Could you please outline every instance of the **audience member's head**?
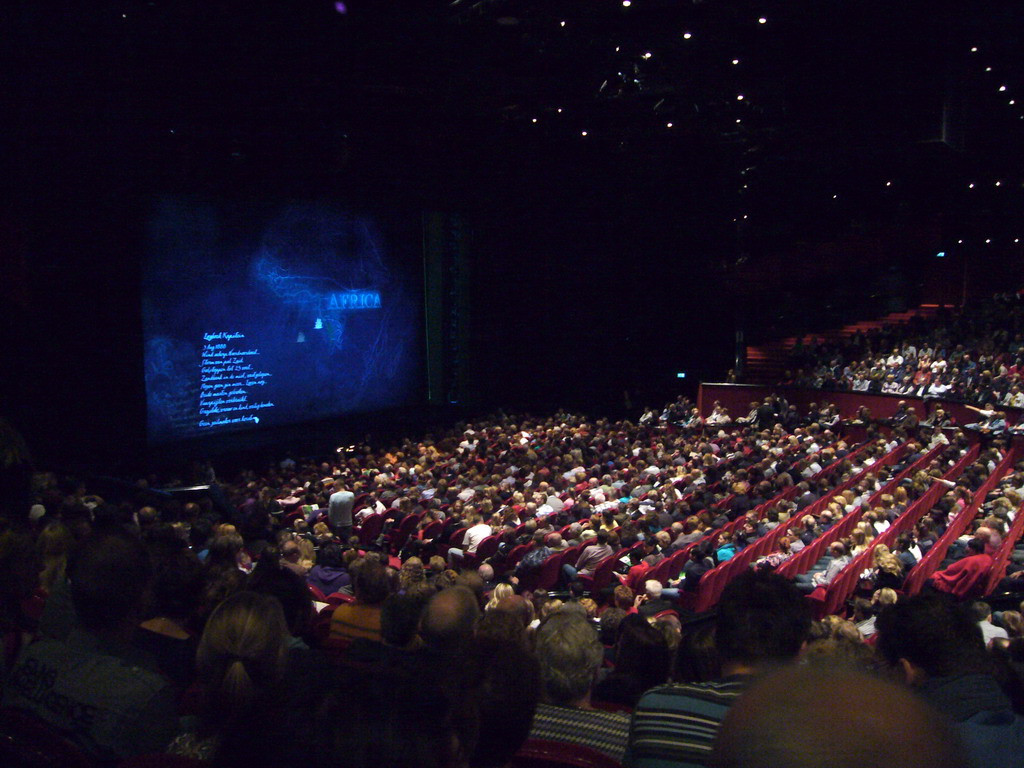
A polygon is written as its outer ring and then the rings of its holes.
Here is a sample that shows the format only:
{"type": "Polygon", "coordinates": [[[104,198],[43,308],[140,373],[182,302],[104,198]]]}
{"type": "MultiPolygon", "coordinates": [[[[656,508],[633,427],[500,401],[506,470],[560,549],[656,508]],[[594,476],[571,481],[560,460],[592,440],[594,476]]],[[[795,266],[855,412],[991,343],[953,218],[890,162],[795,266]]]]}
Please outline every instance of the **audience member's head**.
{"type": "Polygon", "coordinates": [[[520,617],[510,610],[488,610],[478,621],[475,630],[475,636],[479,642],[513,644],[527,647],[527,629],[520,617]]]}
{"type": "Polygon", "coordinates": [[[675,667],[673,673],[673,679],[678,682],[689,683],[700,683],[712,681],[722,676],[721,660],[715,646],[715,623],[709,619],[687,624],[683,629],[675,658],[675,667]]]}
{"type": "Polygon", "coordinates": [[[920,685],[928,679],[987,672],[991,669],[980,629],[969,608],[955,603],[942,595],[919,595],[901,601],[882,610],[875,623],[878,636],[877,649],[889,664],[899,669],[905,680],[912,685],[920,685]]]}
{"type": "Polygon", "coordinates": [[[381,632],[382,640],[385,644],[396,648],[407,649],[414,647],[418,638],[417,634],[427,599],[424,595],[413,591],[391,594],[384,601],[381,608],[381,632]]]}
{"type": "Polygon", "coordinates": [[[603,660],[603,650],[593,626],[584,618],[573,614],[555,613],[542,623],[536,633],[535,646],[540,667],[544,699],[550,703],[562,706],[579,706],[588,702],[592,684],[603,660]]]}
{"type": "Polygon", "coordinates": [[[314,613],[312,595],[305,580],[295,572],[285,567],[279,567],[272,563],[261,561],[248,581],[246,588],[251,591],[276,598],[282,607],[290,633],[296,637],[304,635],[310,630],[314,613]]]}
{"type": "Polygon", "coordinates": [[[808,635],[811,619],[805,598],[791,583],[773,574],[760,571],[751,571],[742,574],[731,581],[724,590],[719,604],[715,643],[724,670],[728,675],[730,666],[755,667],[765,664],[781,663],[794,659],[808,635]]]}
{"type": "Polygon", "coordinates": [[[907,768],[961,768],[969,763],[958,738],[948,722],[909,691],[877,677],[848,669],[790,666],[760,680],[729,709],[716,740],[710,764],[718,768],[862,768],[866,766],[897,765],[907,768]]]}
{"type": "Polygon", "coordinates": [[[361,603],[367,605],[378,605],[382,604],[391,591],[391,583],[384,565],[376,560],[364,559],[354,571],[352,584],[355,597],[361,603]]]}
{"type": "Polygon", "coordinates": [[[283,611],[276,598],[243,590],[229,597],[214,610],[206,624],[197,653],[197,670],[204,697],[203,718],[207,728],[216,733],[243,720],[253,707],[264,704],[267,693],[275,688],[285,672],[288,644],[288,630],[283,611]]]}
{"type": "Polygon", "coordinates": [[[626,611],[618,607],[613,606],[607,608],[600,614],[599,621],[599,635],[601,643],[608,646],[616,645],[619,629],[623,620],[628,615],[626,611]]]}
{"type": "Polygon", "coordinates": [[[196,614],[201,602],[204,584],[204,570],[197,557],[189,551],[181,551],[175,555],[158,560],[154,565],[154,574],[152,592],[152,607],[151,611],[153,615],[170,619],[182,625],[187,624],[196,614]]]}
{"type": "Polygon", "coordinates": [[[520,595],[510,595],[500,601],[496,607],[497,610],[509,612],[515,615],[523,624],[524,628],[528,627],[535,620],[535,611],[533,603],[520,595]]]}
{"type": "Polygon", "coordinates": [[[110,632],[133,627],[141,618],[144,598],[150,585],[152,572],[149,558],[141,542],[125,533],[111,531],[96,535],[86,542],[76,557],[71,574],[71,593],[76,614],[83,627],[94,632],[110,632]]]}
{"type": "MultiPolygon", "coordinates": [[[[478,634],[472,665],[473,695],[477,705],[480,737],[469,760],[469,768],[499,768],[506,766],[529,736],[541,689],[539,666],[535,657],[527,651],[521,641],[507,643],[484,631],[478,634]]],[[[510,618],[510,614],[500,611],[491,611],[481,622],[480,631],[484,630],[484,623],[510,618]]]]}
{"type": "Polygon", "coordinates": [[[666,682],[670,671],[671,657],[665,635],[640,616],[634,614],[625,618],[620,625],[615,658],[615,673],[631,676],[641,683],[640,690],[645,690],[666,682]]]}
{"type": "Polygon", "coordinates": [[[456,651],[471,638],[475,624],[481,612],[476,596],[469,588],[462,586],[454,586],[437,592],[428,602],[421,619],[420,635],[427,646],[433,649],[443,651],[456,651]]]}

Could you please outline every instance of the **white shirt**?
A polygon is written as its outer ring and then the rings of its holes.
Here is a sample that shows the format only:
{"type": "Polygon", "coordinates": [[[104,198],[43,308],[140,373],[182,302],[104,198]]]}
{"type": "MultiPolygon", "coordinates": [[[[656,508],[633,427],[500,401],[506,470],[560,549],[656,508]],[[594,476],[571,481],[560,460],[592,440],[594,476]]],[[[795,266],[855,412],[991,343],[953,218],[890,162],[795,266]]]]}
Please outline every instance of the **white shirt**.
{"type": "Polygon", "coordinates": [[[982,632],[983,637],[986,647],[990,641],[996,638],[1001,638],[1008,639],[1008,634],[1006,630],[993,624],[987,620],[981,620],[978,624],[982,632]]]}
{"type": "Polygon", "coordinates": [[[491,527],[484,523],[480,523],[466,530],[463,542],[467,552],[472,553],[476,552],[479,545],[483,540],[492,534],[491,527]]]}

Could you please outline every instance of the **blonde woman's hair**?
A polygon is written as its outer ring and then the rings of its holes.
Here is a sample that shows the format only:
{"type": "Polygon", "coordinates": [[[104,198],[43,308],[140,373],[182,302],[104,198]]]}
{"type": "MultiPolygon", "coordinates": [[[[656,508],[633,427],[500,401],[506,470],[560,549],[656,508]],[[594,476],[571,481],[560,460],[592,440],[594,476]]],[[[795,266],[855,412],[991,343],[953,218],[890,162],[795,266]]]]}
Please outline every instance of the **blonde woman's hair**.
{"type": "Polygon", "coordinates": [[[514,589],[511,584],[505,583],[499,583],[494,588],[492,592],[491,597],[485,607],[485,611],[489,611],[497,607],[501,600],[514,595],[514,589]]]}
{"type": "Polygon", "coordinates": [[[402,565],[399,575],[399,584],[401,589],[405,590],[416,584],[426,581],[426,574],[423,562],[419,557],[409,557],[402,565]]]}
{"type": "Polygon", "coordinates": [[[596,618],[598,608],[596,602],[590,598],[581,598],[578,603],[586,610],[588,620],[596,618]]]}
{"type": "Polygon", "coordinates": [[[886,544],[877,544],[873,552],[873,557],[875,565],[881,570],[893,574],[901,574],[903,570],[902,564],[898,557],[892,553],[886,544]]]}
{"type": "Polygon", "coordinates": [[[287,659],[288,631],[282,607],[276,598],[248,591],[241,591],[224,600],[213,612],[208,620],[197,651],[197,671],[206,695],[204,718],[208,727],[216,732],[217,725],[239,717],[283,676],[287,659]]]}
{"type": "Polygon", "coordinates": [[[300,554],[299,564],[308,569],[315,565],[316,559],[315,547],[312,541],[304,537],[297,537],[296,542],[298,546],[300,554]]]}
{"type": "Polygon", "coordinates": [[[541,619],[542,621],[558,611],[563,605],[563,601],[559,599],[553,599],[545,602],[541,608],[540,613],[541,619]]]}
{"type": "Polygon", "coordinates": [[[62,522],[52,521],[40,532],[37,542],[37,548],[43,560],[43,569],[40,575],[40,585],[48,592],[65,579],[67,568],[68,556],[75,543],[74,538],[70,531],[62,522]]]}

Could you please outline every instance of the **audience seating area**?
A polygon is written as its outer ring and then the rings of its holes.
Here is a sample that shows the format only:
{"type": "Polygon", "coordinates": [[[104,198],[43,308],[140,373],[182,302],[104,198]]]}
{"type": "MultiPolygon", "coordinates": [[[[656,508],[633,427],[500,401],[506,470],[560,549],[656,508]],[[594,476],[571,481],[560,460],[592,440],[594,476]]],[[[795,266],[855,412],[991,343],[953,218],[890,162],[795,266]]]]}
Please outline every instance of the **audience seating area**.
{"type": "Polygon", "coordinates": [[[939,312],[929,308],[890,317],[881,322],[856,324],[833,335],[802,337],[783,347],[788,356],[780,362],[785,368],[777,383],[820,389],[934,397],[986,406],[1021,408],[1024,404],[1021,380],[1024,369],[1024,307],[1020,294],[1006,293],[954,311],[944,307],[939,312]]]}
{"type": "MultiPolygon", "coordinates": [[[[868,675],[897,650],[901,614],[942,600],[953,621],[970,613],[1016,734],[1024,734],[1024,618],[1024,463],[1018,435],[908,419],[894,403],[867,419],[862,406],[883,394],[814,392],[705,384],[697,404],[683,397],[634,421],[594,420],[567,412],[541,418],[504,416],[456,425],[446,433],[329,456],[289,457],[218,480],[210,466],[140,482],[36,474],[32,509],[6,510],[0,520],[0,571],[4,648],[0,721],[0,763],[46,766],[329,765],[508,766],[646,766],[654,745],[692,737],[664,732],[648,743],[648,714],[723,686],[734,661],[718,650],[714,633],[774,619],[754,616],[770,594],[790,607],[809,660],[853,666],[868,675]],[[211,490],[185,496],[171,489],[197,486],[211,490]]],[[[1007,298],[1012,326],[992,349],[972,334],[992,317],[987,308],[878,328],[828,355],[912,346],[946,347],[1005,366],[990,376],[1015,381],[1019,306],[1007,298]]],[[[705,756],[714,744],[716,723],[699,747],[705,756]]],[[[992,388],[970,396],[986,403],[992,388]]]]}

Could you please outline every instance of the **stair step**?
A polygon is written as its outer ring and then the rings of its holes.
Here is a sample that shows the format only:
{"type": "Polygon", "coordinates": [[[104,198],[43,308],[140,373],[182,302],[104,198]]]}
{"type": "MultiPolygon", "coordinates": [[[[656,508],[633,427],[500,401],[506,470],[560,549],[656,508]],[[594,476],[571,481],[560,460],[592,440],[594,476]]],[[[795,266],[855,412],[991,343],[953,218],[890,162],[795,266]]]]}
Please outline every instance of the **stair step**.
{"type": "MultiPolygon", "coordinates": [[[[798,344],[807,346],[819,341],[832,342],[849,339],[857,334],[882,329],[888,326],[905,323],[916,317],[932,317],[938,313],[941,305],[922,305],[916,308],[900,312],[889,313],[880,319],[864,320],[824,331],[779,339],[757,346],[746,347],[746,354],[748,379],[755,380],[759,383],[774,383],[789,366],[788,355],[798,344]]],[[[950,307],[954,305],[942,305],[950,307]]]]}

